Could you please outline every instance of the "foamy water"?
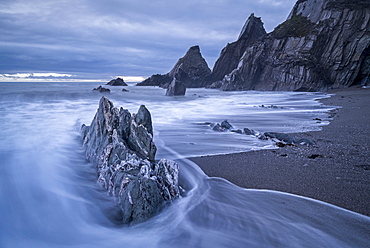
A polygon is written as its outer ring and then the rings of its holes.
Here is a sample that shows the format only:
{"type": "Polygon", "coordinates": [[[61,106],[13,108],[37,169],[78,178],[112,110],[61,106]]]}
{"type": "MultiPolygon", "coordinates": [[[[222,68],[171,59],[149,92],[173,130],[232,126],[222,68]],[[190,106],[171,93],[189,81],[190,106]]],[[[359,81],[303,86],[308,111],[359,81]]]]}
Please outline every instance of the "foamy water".
{"type": "Polygon", "coordinates": [[[152,114],[156,144],[158,148],[157,158],[177,159],[180,166],[180,183],[187,189],[187,194],[149,221],[133,226],[121,226],[113,199],[97,186],[94,166],[86,162],[77,131],[81,123],[89,124],[95,114],[101,94],[93,94],[90,90],[98,85],[86,83],[0,83],[1,91],[0,104],[0,247],[249,247],[365,247],[369,244],[370,218],[317,201],[284,193],[240,188],[222,179],[207,177],[197,165],[185,158],[208,154],[219,154],[271,147],[272,143],[249,136],[232,133],[219,133],[212,130],[205,122],[220,122],[226,119],[236,128],[248,127],[257,131],[299,132],[319,129],[326,121],[317,124],[314,118],[327,119],[329,107],[323,106],[314,100],[328,96],[317,93],[235,92],[223,92],[216,90],[188,89],[186,97],[165,97],[163,88],[126,86],[129,92],[121,92],[122,87],[110,87],[112,93],[106,96],[117,106],[129,109],[131,113],[136,113],[141,104],[145,104],[152,114]],[[260,105],[268,106],[275,105],[279,108],[264,108],[260,105]]]}

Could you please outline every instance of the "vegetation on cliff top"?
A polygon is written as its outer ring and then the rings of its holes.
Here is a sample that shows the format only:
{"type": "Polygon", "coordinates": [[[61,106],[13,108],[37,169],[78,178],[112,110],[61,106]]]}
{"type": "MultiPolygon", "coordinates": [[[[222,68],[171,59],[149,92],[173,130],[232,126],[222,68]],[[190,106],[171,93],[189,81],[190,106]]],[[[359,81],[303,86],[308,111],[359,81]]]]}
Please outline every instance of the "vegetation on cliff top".
{"type": "Polygon", "coordinates": [[[293,15],[292,17],[281,24],[277,26],[271,34],[273,37],[279,39],[287,37],[300,37],[307,36],[313,29],[315,25],[314,23],[310,22],[311,21],[301,15],[293,15]]]}
{"type": "Polygon", "coordinates": [[[353,10],[356,9],[366,9],[370,8],[370,1],[368,0],[337,0],[329,2],[326,8],[337,8],[342,9],[344,8],[353,10]]]}

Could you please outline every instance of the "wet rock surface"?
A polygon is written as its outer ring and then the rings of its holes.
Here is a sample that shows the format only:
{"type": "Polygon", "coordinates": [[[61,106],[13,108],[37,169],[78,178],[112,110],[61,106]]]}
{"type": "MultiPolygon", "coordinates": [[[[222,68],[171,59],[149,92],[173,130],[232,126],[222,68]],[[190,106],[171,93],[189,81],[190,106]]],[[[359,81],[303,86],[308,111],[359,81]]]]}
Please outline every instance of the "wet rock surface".
{"type": "Polygon", "coordinates": [[[246,128],[240,129],[236,129],[226,120],[225,120],[220,123],[205,123],[205,124],[210,126],[214,131],[221,132],[231,132],[239,134],[250,135],[262,140],[270,140],[274,141],[277,146],[280,147],[284,147],[287,145],[293,146],[296,145],[315,145],[315,141],[305,138],[300,138],[298,139],[292,135],[291,134],[274,132],[268,132],[260,133],[252,129],[246,128]]]}
{"type": "Polygon", "coordinates": [[[99,86],[99,87],[93,89],[93,92],[106,93],[110,93],[110,89],[102,87],[103,86],[99,86]]]}
{"type": "Polygon", "coordinates": [[[137,114],[132,114],[126,109],[114,107],[112,102],[103,96],[100,101],[98,110],[90,126],[83,125],[81,131],[82,137],[87,159],[96,165],[99,185],[115,198],[121,209],[123,223],[135,223],[144,221],[153,216],[163,208],[167,202],[171,201],[179,197],[178,174],[179,167],[174,161],[163,159],[158,162],[155,161],[156,146],[153,141],[153,130],[150,112],[146,108],[144,105],[140,106],[137,114]]]}

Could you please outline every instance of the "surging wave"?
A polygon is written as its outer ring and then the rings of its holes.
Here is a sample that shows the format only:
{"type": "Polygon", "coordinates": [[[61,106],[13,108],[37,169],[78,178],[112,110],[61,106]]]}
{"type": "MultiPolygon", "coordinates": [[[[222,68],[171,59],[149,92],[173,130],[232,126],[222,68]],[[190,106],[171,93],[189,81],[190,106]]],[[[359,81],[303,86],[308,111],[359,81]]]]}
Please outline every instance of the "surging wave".
{"type": "MultiPolygon", "coordinates": [[[[187,98],[164,98],[161,89],[130,89],[131,95],[121,95],[113,91],[111,97],[116,106],[122,106],[135,113],[140,104],[145,104],[152,113],[156,132],[156,143],[161,153],[177,160],[180,166],[180,182],[187,190],[186,195],[169,206],[151,220],[134,226],[120,225],[116,207],[112,199],[96,185],[95,168],[85,160],[75,127],[77,121],[89,123],[95,113],[100,96],[93,95],[89,84],[74,85],[70,84],[57,89],[47,84],[16,88],[12,85],[0,98],[0,159],[1,163],[0,184],[0,247],[201,247],[365,247],[369,242],[370,218],[319,201],[278,192],[246,189],[240,188],[220,178],[208,178],[197,165],[184,158],[205,145],[200,136],[215,134],[194,123],[227,119],[236,125],[279,131],[285,128],[281,123],[300,123],[288,127],[303,130],[301,120],[324,114],[325,108],[320,109],[313,100],[316,96],[309,96],[286,93],[266,93],[264,99],[269,95],[269,103],[284,107],[278,110],[258,108],[259,104],[268,104],[259,97],[253,97],[253,93],[227,93],[200,89],[196,96],[187,98]],[[207,108],[216,99],[222,103],[207,108]],[[248,115],[253,116],[252,121],[246,121],[248,115]],[[270,118],[277,121],[268,125],[270,118]],[[186,144],[194,149],[189,150],[186,144]]],[[[226,148],[241,141],[237,135],[227,134],[216,134],[217,138],[209,138],[207,147],[203,152],[218,150],[226,151],[216,140],[224,140],[226,148]],[[216,144],[214,149],[209,147],[216,144]]],[[[249,140],[242,140],[246,145],[249,140]]]]}

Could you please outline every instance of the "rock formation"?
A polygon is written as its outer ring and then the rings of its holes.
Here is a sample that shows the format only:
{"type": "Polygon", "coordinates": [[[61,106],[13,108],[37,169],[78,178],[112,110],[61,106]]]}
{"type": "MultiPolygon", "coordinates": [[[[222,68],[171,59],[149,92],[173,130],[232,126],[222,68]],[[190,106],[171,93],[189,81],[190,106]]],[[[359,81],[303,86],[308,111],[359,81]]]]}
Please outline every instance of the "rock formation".
{"type": "Polygon", "coordinates": [[[237,66],[243,54],[247,48],[267,34],[263,26],[261,19],[254,16],[252,13],[244,25],[237,41],[232,43],[228,43],[226,47],[222,49],[221,53],[215,64],[211,74],[207,79],[208,82],[216,82],[215,87],[216,87],[218,81],[223,80],[224,76],[232,72],[237,66]]]}
{"type": "Polygon", "coordinates": [[[172,81],[174,79],[167,74],[161,75],[163,74],[155,74],[153,75],[141,82],[136,84],[138,86],[158,86],[163,88],[167,88],[172,81]]]}
{"type": "Polygon", "coordinates": [[[174,76],[173,80],[167,89],[166,94],[166,96],[184,96],[186,92],[186,88],[185,84],[180,81],[175,77],[174,76]]]}
{"type": "Polygon", "coordinates": [[[93,91],[103,93],[110,93],[110,89],[105,88],[101,86],[98,87],[93,89],[93,91]]]}
{"type": "Polygon", "coordinates": [[[166,74],[162,75],[158,74],[152,76],[142,82],[137,84],[139,86],[159,86],[164,88],[168,88],[169,84],[173,81],[174,77],[175,77],[184,84],[187,88],[196,87],[205,87],[205,78],[210,75],[211,71],[202,55],[201,55],[199,46],[190,47],[184,57],[180,58],[170,72],[166,74]]]}
{"type": "MultiPolygon", "coordinates": [[[[235,55],[235,49],[231,49],[229,44],[222,52],[208,85],[219,79],[223,73],[218,73],[222,67],[230,70],[229,63],[235,68],[219,82],[213,85],[224,90],[238,90],[313,91],[326,90],[330,88],[347,87],[354,85],[370,85],[370,2],[366,0],[298,0],[286,21],[278,26],[274,31],[264,36],[258,41],[249,43],[240,60],[235,55]]],[[[260,25],[250,25],[251,29],[241,33],[248,38],[248,33],[253,34],[260,29],[260,25]]]]}
{"type": "Polygon", "coordinates": [[[114,79],[110,81],[107,83],[106,84],[106,85],[117,86],[127,86],[127,85],[122,78],[118,78],[114,79]]]}
{"type": "Polygon", "coordinates": [[[239,129],[234,129],[232,125],[226,120],[220,123],[205,123],[205,124],[210,126],[214,131],[221,132],[230,132],[247,135],[253,136],[259,139],[264,140],[271,140],[275,142],[275,144],[281,147],[288,145],[316,145],[314,141],[305,138],[297,139],[290,134],[285,133],[271,132],[264,132],[263,134],[256,131],[252,129],[247,128],[239,129]]]}
{"type": "Polygon", "coordinates": [[[149,112],[144,105],[140,106],[137,114],[131,115],[127,109],[119,108],[114,108],[113,103],[103,96],[100,101],[98,110],[90,126],[82,125],[82,132],[83,146],[85,149],[87,159],[97,165],[98,181],[99,185],[108,191],[110,195],[114,196],[122,211],[122,219],[123,223],[135,223],[144,221],[154,215],[163,208],[164,204],[179,197],[178,174],[178,165],[173,161],[165,159],[155,162],[156,147],[153,141],[153,131],[151,117],[149,112]]]}

